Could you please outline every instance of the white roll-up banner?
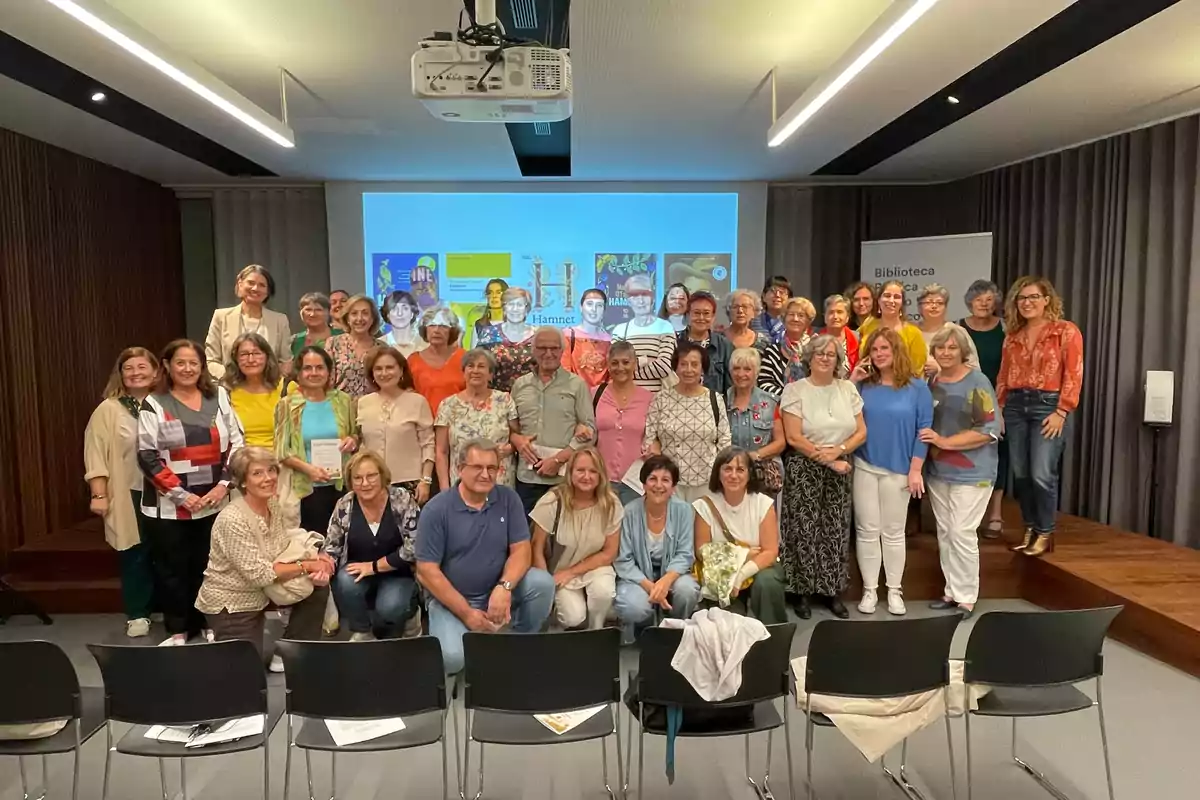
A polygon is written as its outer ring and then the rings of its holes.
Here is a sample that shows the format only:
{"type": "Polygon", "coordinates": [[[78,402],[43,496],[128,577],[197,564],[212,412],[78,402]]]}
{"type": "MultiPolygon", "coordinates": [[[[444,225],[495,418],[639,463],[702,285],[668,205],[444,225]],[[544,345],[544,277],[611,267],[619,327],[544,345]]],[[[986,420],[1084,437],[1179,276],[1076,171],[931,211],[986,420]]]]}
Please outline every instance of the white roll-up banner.
{"type": "Polygon", "coordinates": [[[877,288],[886,281],[896,280],[905,284],[906,314],[911,318],[920,319],[917,296],[926,285],[940,283],[950,294],[946,319],[955,321],[969,314],[963,297],[971,283],[979,278],[990,279],[992,272],[992,232],[959,235],[866,241],[861,243],[861,279],[877,288]]]}

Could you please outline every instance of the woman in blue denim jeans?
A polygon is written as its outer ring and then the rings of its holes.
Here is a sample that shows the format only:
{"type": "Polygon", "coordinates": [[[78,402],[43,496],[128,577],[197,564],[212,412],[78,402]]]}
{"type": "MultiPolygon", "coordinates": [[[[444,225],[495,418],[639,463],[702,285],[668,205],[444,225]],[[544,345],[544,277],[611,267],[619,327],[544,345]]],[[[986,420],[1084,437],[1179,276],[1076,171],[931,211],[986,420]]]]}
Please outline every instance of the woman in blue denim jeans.
{"type": "Polygon", "coordinates": [[[1025,528],[1023,542],[1012,550],[1036,557],[1052,549],[1058,500],[1061,459],[1065,444],[1064,433],[1068,419],[1078,406],[1083,378],[1083,337],[1077,325],[1063,319],[1062,301],[1051,283],[1043,278],[1027,276],[1016,280],[1008,295],[1005,308],[1006,335],[996,389],[998,402],[1001,406],[1015,488],[1025,528]]]}

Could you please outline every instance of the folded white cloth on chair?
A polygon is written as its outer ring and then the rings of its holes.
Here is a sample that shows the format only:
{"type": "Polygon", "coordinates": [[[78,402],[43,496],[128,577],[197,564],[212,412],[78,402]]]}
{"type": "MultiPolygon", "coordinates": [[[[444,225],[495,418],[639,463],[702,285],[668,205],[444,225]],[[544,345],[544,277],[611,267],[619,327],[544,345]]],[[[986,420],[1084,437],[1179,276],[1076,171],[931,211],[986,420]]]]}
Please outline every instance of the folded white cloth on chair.
{"type": "MultiPolygon", "coordinates": [[[[812,712],[826,715],[843,735],[872,763],[915,732],[942,720],[946,707],[946,693],[939,689],[917,694],[892,698],[872,699],[819,695],[811,696],[812,712]]],[[[963,660],[950,659],[949,716],[962,716],[964,705],[963,660]]],[[[796,682],[797,707],[804,711],[809,698],[805,690],[806,656],[793,659],[791,663],[796,682]]],[[[978,699],[990,691],[987,687],[975,686],[972,691],[971,708],[978,708],[978,699]]]]}
{"type": "Polygon", "coordinates": [[[700,697],[709,702],[723,701],[737,694],[741,684],[741,663],[754,643],[771,637],[764,624],[757,619],[738,615],[715,607],[695,612],[689,620],[663,620],[662,627],[682,628],[683,632],[680,643],[671,662],[672,667],[685,677],[700,697]]]}

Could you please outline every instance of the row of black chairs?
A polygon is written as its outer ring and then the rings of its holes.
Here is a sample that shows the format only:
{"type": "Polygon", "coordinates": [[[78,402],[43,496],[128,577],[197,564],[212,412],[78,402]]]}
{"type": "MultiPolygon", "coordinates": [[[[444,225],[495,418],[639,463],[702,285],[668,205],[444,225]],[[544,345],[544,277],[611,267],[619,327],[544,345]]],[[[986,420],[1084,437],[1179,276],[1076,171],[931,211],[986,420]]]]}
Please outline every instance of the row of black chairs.
{"type": "MultiPolygon", "coordinates": [[[[455,729],[458,795],[469,794],[471,742],[479,744],[477,800],[484,794],[484,745],[540,745],[601,740],[603,786],[612,799],[628,794],[634,719],[638,722],[638,798],[642,797],[645,735],[667,735],[664,707],[683,709],[677,737],[745,736],[746,781],[760,798],[771,797],[770,770],[773,731],[784,727],[790,796],[795,797],[790,718],[795,688],[790,666],[794,623],[769,626],[770,638],[755,645],[744,659],[740,692],[719,704],[704,701],[671,665],[682,631],[650,627],[641,633],[638,671],[628,676],[629,690],[622,700],[619,662],[620,632],[614,629],[548,634],[468,634],[464,637],[465,669],[456,688],[444,674],[439,644],[431,637],[358,643],[280,641],[287,683],[284,708],[271,710],[260,655],[248,641],[234,641],[167,649],[124,645],[88,645],[102,672],[104,687],[80,687],[71,661],[58,646],[42,641],[0,643],[0,725],[70,720],[53,738],[0,741],[0,755],[19,756],[24,794],[26,756],[74,753],[72,799],[77,798],[80,747],[103,727],[107,745],[102,796],[108,798],[112,753],[158,758],[163,797],[168,797],[164,760],[179,757],[181,793],[187,799],[185,759],[262,749],[264,799],[270,796],[269,737],[283,714],[288,715],[284,797],[288,797],[293,747],[304,750],[309,798],[314,796],[310,753],[331,752],[331,799],[337,786],[337,753],[386,751],[441,744],[442,794],[449,798],[448,717],[455,729]],[[251,715],[263,716],[263,734],[194,749],[145,738],[149,725],[186,726],[251,715]],[[336,746],[323,719],[373,719],[403,717],[403,731],[346,747],[336,746]],[[602,711],[564,735],[553,734],[531,715],[604,706],[602,711]],[[750,734],[767,734],[766,772],[760,782],[751,777],[750,734]],[[461,688],[467,737],[461,741],[450,694],[461,688]],[[609,781],[607,738],[616,738],[617,788],[609,781]],[[629,710],[623,755],[618,710],[623,701],[629,710]],[[134,726],[114,744],[112,722],[134,726]],[[713,712],[733,707],[748,712],[731,717],[713,712]]],[[[966,717],[968,798],[971,792],[971,715],[1011,717],[1013,727],[1012,759],[1053,792],[1063,795],[1016,754],[1016,719],[1097,708],[1110,800],[1113,790],[1102,704],[1103,640],[1120,607],[1064,612],[996,612],[980,615],[968,641],[964,678],[967,686],[985,684],[992,689],[966,717]],[[1074,686],[1091,678],[1097,682],[1095,701],[1074,686]]],[[[819,622],[807,650],[806,696],[893,697],[948,689],[950,645],[960,618],[952,616],[890,621],[819,622]]],[[[805,705],[805,745],[809,798],[814,796],[812,756],[815,730],[833,722],[805,705]]],[[[882,770],[910,797],[922,797],[907,776],[907,741],[903,744],[900,771],[882,770]]],[[[949,714],[946,729],[952,791],[958,796],[949,714]]]]}

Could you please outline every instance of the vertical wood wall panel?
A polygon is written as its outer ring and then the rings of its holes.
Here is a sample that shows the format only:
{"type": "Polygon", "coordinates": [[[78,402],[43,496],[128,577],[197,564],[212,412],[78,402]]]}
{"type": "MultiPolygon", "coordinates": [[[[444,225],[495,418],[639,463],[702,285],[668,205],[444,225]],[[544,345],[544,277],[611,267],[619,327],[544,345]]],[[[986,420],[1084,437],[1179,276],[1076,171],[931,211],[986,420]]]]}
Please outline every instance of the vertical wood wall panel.
{"type": "Polygon", "coordinates": [[[0,128],[0,452],[0,567],[20,544],[87,519],[87,489],[82,480],[82,433],[117,354],[124,346],[143,345],[156,351],[184,330],[179,210],[173,192],[138,177],[0,128]]]}

